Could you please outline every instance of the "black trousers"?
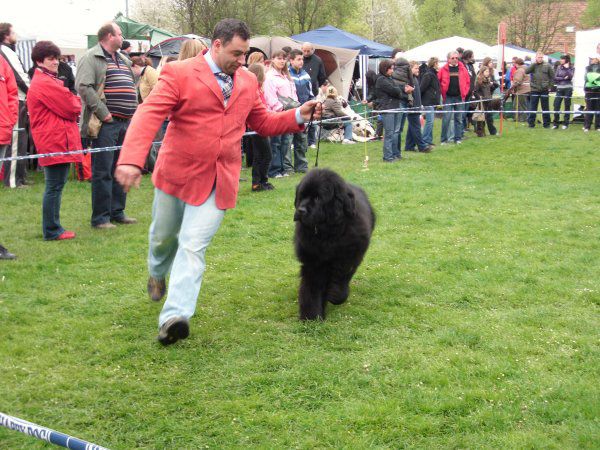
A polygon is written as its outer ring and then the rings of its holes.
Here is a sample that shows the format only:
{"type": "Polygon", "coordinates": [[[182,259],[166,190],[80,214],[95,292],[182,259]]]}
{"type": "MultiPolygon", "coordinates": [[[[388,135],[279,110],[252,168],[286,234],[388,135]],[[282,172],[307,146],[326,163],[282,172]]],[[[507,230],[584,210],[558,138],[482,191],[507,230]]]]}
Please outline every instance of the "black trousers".
{"type": "Polygon", "coordinates": [[[256,134],[249,136],[249,145],[251,149],[253,157],[252,160],[252,184],[260,184],[268,182],[268,171],[270,166],[272,155],[269,139],[265,137],[256,134]]]}
{"type": "MultiPolygon", "coordinates": [[[[20,130],[13,133],[12,145],[8,147],[5,157],[22,156],[27,155],[29,139],[29,123],[26,105],[24,101],[19,100],[19,110],[17,126],[20,130]]],[[[11,161],[4,162],[4,182],[5,186],[13,188],[25,184],[27,172],[27,160],[11,161]]]]}
{"type": "MultiPolygon", "coordinates": [[[[119,183],[113,177],[116,166],[121,150],[101,152],[92,154],[92,212],[91,225],[94,226],[109,222],[111,220],[120,220],[125,217],[126,195],[119,183]]],[[[118,146],[122,145],[129,121],[115,121],[103,124],[97,138],[94,143],[94,148],[118,146]]]]}
{"type": "MultiPolygon", "coordinates": [[[[548,91],[540,91],[536,92],[532,91],[530,95],[529,107],[530,111],[538,111],[538,103],[541,103],[542,111],[549,111],[549,102],[548,91]]],[[[550,127],[551,119],[550,113],[542,113],[542,117],[543,127],[546,128],[550,127]]],[[[536,121],[537,113],[530,113],[528,117],[528,123],[530,127],[535,127],[536,121]]]]}
{"type": "Polygon", "coordinates": [[[590,130],[595,117],[595,128],[596,130],[600,129],[600,110],[600,91],[596,92],[585,92],[586,111],[596,111],[596,114],[585,114],[584,119],[584,128],[589,129],[590,130]]]}

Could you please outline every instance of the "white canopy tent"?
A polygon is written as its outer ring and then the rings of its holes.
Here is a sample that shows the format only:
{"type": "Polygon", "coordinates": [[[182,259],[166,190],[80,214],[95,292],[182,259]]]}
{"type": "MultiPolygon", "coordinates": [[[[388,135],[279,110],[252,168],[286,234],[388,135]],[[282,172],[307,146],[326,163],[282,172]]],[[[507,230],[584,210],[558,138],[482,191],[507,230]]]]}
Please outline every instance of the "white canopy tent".
{"type": "MultiPolygon", "coordinates": [[[[530,50],[508,44],[506,44],[504,51],[504,60],[508,63],[510,63],[513,57],[517,57],[523,59],[528,56],[534,61],[536,53],[534,50],[530,50]]],[[[502,45],[496,45],[492,47],[494,54],[493,58],[497,61],[501,61],[502,55],[502,45]]]]}
{"type": "Polygon", "coordinates": [[[583,94],[585,71],[591,57],[596,57],[600,58],[600,28],[576,32],[575,63],[575,72],[573,80],[574,88],[579,95],[583,94]]]}
{"type": "MultiPolygon", "coordinates": [[[[316,53],[323,61],[328,80],[337,89],[339,94],[346,98],[348,97],[353,75],[354,68],[359,51],[315,44],[313,44],[316,53]]],[[[301,48],[302,43],[286,37],[272,36],[258,36],[250,39],[250,47],[261,50],[269,59],[273,52],[280,50],[286,46],[299,49],[301,48]]]]}
{"type": "Polygon", "coordinates": [[[409,60],[426,61],[432,57],[438,57],[441,62],[447,61],[447,54],[451,51],[453,51],[460,47],[466,50],[472,50],[476,61],[480,61],[486,57],[496,58],[496,54],[491,46],[473,39],[457,36],[452,36],[427,43],[404,52],[403,57],[409,60]]]}

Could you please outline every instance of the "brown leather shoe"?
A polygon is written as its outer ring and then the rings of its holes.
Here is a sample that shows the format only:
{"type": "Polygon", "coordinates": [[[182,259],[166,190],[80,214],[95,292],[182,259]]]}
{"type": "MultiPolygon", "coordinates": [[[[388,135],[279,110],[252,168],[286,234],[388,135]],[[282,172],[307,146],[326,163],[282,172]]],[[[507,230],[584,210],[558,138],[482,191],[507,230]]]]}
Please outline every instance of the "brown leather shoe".
{"type": "Polygon", "coordinates": [[[105,222],[97,225],[94,225],[93,228],[100,229],[109,229],[116,228],[116,225],[113,224],[109,222],[105,222]]]}
{"type": "Polygon", "coordinates": [[[151,299],[156,302],[160,301],[164,297],[166,290],[166,286],[165,279],[159,279],[149,276],[147,284],[147,291],[151,299]]]}
{"type": "Polygon", "coordinates": [[[183,317],[177,316],[169,319],[160,327],[159,333],[157,339],[161,344],[165,346],[173,344],[179,340],[187,338],[189,335],[189,323],[187,319],[183,317]]]}
{"type": "Polygon", "coordinates": [[[137,223],[137,219],[125,216],[126,217],[124,217],[120,219],[113,219],[112,221],[119,224],[129,225],[130,224],[135,224],[137,223]]]}

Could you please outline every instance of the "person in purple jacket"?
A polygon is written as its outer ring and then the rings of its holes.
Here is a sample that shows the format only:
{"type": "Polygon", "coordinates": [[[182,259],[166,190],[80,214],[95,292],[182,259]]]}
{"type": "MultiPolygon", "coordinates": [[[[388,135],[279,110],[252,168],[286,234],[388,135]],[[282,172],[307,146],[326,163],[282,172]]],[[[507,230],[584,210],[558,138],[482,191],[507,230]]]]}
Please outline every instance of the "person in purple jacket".
{"type": "Polygon", "coordinates": [[[574,68],[571,62],[570,55],[566,54],[560,57],[560,63],[555,72],[554,81],[557,88],[556,95],[553,106],[555,111],[554,118],[553,129],[557,129],[559,125],[561,102],[564,100],[564,109],[565,111],[562,129],[567,129],[569,124],[570,118],[569,112],[571,108],[571,99],[573,92],[573,87],[572,80],[574,73],[574,68]]]}

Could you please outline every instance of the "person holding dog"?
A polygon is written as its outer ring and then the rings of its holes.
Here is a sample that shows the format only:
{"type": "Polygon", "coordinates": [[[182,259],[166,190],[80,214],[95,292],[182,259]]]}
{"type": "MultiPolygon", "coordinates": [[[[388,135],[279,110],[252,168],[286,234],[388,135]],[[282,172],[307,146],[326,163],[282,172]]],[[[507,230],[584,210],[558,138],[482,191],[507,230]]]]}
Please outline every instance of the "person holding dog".
{"type": "Polygon", "coordinates": [[[153,301],[160,301],[166,293],[166,276],[170,273],[168,295],[159,317],[158,342],[168,346],[189,336],[189,320],[194,313],[205,267],[205,253],[227,210],[235,206],[241,167],[241,139],[247,124],[260,135],[269,136],[299,132],[314,111],[314,120],[321,118],[321,106],[314,101],[307,102],[299,108],[277,113],[268,113],[258,94],[258,83],[255,75],[243,68],[249,48],[250,33],[246,23],[236,19],[223,19],[214,28],[211,49],[193,58],[164,65],[156,86],[134,115],[123,145],[115,173],[116,178],[126,192],[140,184],[142,169],[154,135],[166,117],[170,115],[170,121],[153,174],[155,193],[149,237],[148,270],[148,294],[153,301]]]}

